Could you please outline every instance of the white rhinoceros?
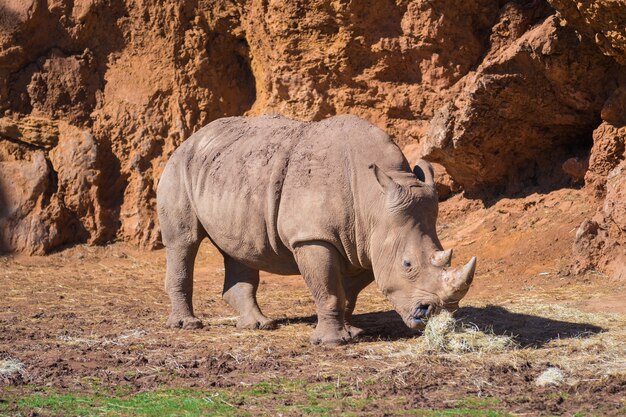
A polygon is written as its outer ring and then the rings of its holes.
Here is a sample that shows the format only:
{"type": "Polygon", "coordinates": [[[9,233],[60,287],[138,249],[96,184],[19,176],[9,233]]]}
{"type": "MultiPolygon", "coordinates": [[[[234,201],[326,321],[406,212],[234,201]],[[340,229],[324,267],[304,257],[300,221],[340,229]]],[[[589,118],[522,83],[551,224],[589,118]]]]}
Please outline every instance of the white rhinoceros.
{"type": "Polygon", "coordinates": [[[311,339],[313,343],[335,344],[347,341],[361,330],[350,324],[358,293],[374,280],[410,328],[420,328],[428,317],[443,307],[455,306],[468,290],[474,275],[475,257],[460,269],[450,269],[451,250],[443,251],[436,234],[438,203],[432,168],[426,161],[419,161],[413,172],[400,150],[384,132],[362,119],[352,116],[338,116],[317,122],[300,122],[277,116],[264,116],[253,118],[235,117],[216,120],[192,135],[172,155],[159,182],[157,194],[158,213],[167,260],[166,289],[171,299],[172,309],[167,324],[172,327],[197,328],[203,325],[194,315],[192,305],[194,259],[201,241],[207,237],[224,256],[225,274],[223,297],[239,314],[238,326],[244,328],[270,328],[274,323],[262,314],[256,300],[260,270],[283,275],[302,274],[316,302],[318,323],[311,339]]]}

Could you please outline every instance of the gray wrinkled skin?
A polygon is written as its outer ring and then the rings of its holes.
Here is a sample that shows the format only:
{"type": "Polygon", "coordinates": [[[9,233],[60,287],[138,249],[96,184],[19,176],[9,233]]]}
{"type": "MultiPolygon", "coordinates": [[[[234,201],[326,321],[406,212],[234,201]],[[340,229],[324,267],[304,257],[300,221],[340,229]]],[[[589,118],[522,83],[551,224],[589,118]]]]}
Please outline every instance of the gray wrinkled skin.
{"type": "Polygon", "coordinates": [[[194,316],[192,302],[194,261],[201,240],[208,237],[224,256],[225,278],[223,297],[239,314],[238,328],[271,328],[274,323],[259,310],[256,298],[260,270],[283,275],[302,274],[316,302],[318,323],[311,339],[313,343],[336,344],[346,342],[361,331],[350,324],[358,293],[374,280],[410,328],[420,328],[427,317],[443,307],[455,307],[467,291],[474,273],[475,259],[463,268],[456,270],[449,268],[451,251],[443,251],[435,230],[438,202],[430,165],[422,160],[413,173],[400,150],[384,132],[363,120],[352,116],[337,116],[318,122],[299,122],[276,116],[253,118],[234,117],[217,120],[195,133],[174,152],[160,180],[157,193],[158,212],[167,259],[166,286],[173,307],[167,325],[189,329],[202,327],[201,321],[194,316]]]}

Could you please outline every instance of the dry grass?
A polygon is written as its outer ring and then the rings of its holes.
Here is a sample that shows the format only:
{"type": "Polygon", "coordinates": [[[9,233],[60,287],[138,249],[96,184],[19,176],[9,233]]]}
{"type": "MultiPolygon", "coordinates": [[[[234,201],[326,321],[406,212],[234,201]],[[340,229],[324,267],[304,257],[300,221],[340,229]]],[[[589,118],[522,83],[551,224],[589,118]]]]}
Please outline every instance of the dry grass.
{"type": "MultiPolygon", "coordinates": [[[[548,304],[547,300],[551,294],[536,293],[532,296],[520,296],[513,298],[506,310],[524,317],[538,318],[541,320],[529,320],[527,332],[530,336],[537,335],[543,342],[539,346],[529,345],[519,351],[533,361],[546,361],[560,369],[568,376],[567,383],[575,383],[584,375],[583,379],[592,375],[596,378],[626,374],[626,317],[620,314],[583,312],[577,309],[555,304],[548,304]]],[[[505,322],[499,326],[511,328],[514,324],[505,322]]],[[[503,318],[493,317],[495,326],[503,318]]]]}
{"type": "MultiPolygon", "coordinates": [[[[355,344],[350,351],[376,363],[379,369],[401,369],[416,362],[438,363],[443,360],[454,364],[460,375],[476,367],[505,367],[515,370],[522,369],[530,363],[539,372],[536,377],[539,384],[556,385],[573,385],[585,381],[599,381],[605,378],[626,375],[626,317],[618,314],[582,312],[578,309],[549,304],[546,294],[537,293],[533,296],[507,302],[507,308],[474,302],[461,310],[462,320],[457,320],[449,314],[443,313],[430,319],[422,337],[355,344]],[[546,366],[560,370],[560,375],[553,369],[540,378],[541,372],[547,370],[546,366]]],[[[476,380],[477,388],[489,382],[476,380]]]]}

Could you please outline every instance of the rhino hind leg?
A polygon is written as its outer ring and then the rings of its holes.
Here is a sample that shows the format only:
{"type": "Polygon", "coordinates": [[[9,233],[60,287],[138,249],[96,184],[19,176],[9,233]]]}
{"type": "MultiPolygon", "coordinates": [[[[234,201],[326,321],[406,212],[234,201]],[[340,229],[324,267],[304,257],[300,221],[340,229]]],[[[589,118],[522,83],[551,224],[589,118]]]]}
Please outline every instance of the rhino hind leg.
{"type": "Polygon", "coordinates": [[[171,312],[167,321],[167,326],[175,328],[192,329],[202,328],[203,325],[201,320],[195,317],[192,304],[193,286],[193,266],[199,245],[199,241],[198,244],[192,245],[170,246],[166,248],[166,289],[171,301],[171,312]]]}
{"type": "Polygon", "coordinates": [[[259,271],[248,267],[233,259],[227,255],[224,255],[225,275],[225,279],[223,293],[223,299],[240,315],[236,327],[247,329],[262,329],[266,330],[275,328],[275,322],[263,315],[257,303],[256,294],[259,284],[259,271]]]}
{"type": "Polygon", "coordinates": [[[337,345],[348,342],[352,337],[344,321],[346,302],[341,276],[341,257],[333,245],[322,241],[299,244],[295,249],[295,258],[301,273],[313,296],[316,306],[318,322],[311,338],[312,344],[337,345]]]}
{"type": "Polygon", "coordinates": [[[357,327],[352,324],[352,315],[354,311],[359,293],[370,284],[374,279],[372,271],[366,271],[356,276],[344,278],[343,283],[346,298],[345,317],[346,326],[352,337],[356,337],[363,332],[363,329],[357,327]]]}
{"type": "Polygon", "coordinates": [[[170,298],[171,304],[171,310],[167,323],[168,327],[188,329],[197,329],[202,327],[202,321],[195,317],[192,304],[194,263],[201,241],[206,237],[206,233],[196,217],[182,188],[178,186],[177,178],[171,175],[171,170],[169,175],[164,175],[161,179],[157,196],[157,207],[163,243],[166,249],[166,269],[165,288],[170,298]]]}

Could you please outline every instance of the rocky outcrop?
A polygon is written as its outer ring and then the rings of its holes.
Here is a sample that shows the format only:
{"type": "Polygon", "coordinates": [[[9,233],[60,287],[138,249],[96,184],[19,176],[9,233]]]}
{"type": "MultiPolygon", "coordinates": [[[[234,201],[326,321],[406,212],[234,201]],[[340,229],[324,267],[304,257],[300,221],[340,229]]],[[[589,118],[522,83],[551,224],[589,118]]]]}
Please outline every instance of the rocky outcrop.
{"type": "Polygon", "coordinates": [[[624,191],[626,187],[626,84],[624,79],[626,60],[626,5],[623,1],[609,0],[547,0],[556,10],[564,25],[574,28],[582,38],[594,43],[600,51],[622,65],[617,79],[621,86],[612,93],[604,104],[600,113],[601,123],[592,133],[593,145],[587,159],[583,165],[588,168],[584,176],[585,187],[595,197],[599,207],[595,215],[583,221],[577,231],[573,249],[575,257],[573,266],[575,272],[592,269],[599,270],[619,280],[626,280],[626,195],[624,191]]]}
{"type": "Polygon", "coordinates": [[[514,25],[528,24],[530,10],[517,10],[513,6],[514,11],[504,11],[491,36],[491,47],[480,65],[455,85],[458,94],[436,113],[424,138],[424,154],[447,167],[450,173],[467,191],[483,193],[487,190],[506,191],[511,194],[536,185],[552,186],[565,184],[565,177],[559,177],[559,166],[575,149],[589,143],[592,130],[599,124],[599,114],[606,100],[618,86],[618,66],[611,60],[600,55],[593,44],[580,38],[569,29],[560,25],[556,16],[549,16],[526,31],[514,25]],[[502,37],[500,31],[522,31],[519,37],[502,37]]]}
{"type": "Polygon", "coordinates": [[[593,133],[593,146],[590,153],[588,169],[585,176],[587,190],[594,196],[599,206],[594,216],[584,220],[578,229],[573,247],[575,257],[574,268],[575,272],[593,269],[602,271],[619,280],[626,280],[626,89],[622,88],[614,93],[606,103],[602,111],[602,123],[593,133]]]}
{"type": "Polygon", "coordinates": [[[0,249],[4,251],[24,251],[30,253],[44,253],[63,244],[77,242],[102,243],[114,238],[118,227],[115,221],[116,201],[101,193],[101,188],[104,183],[101,152],[93,136],[88,132],[61,121],[57,122],[26,117],[18,121],[0,119],[5,138],[11,136],[11,141],[5,139],[0,150],[0,249]]]}
{"type": "Polygon", "coordinates": [[[592,218],[584,220],[577,230],[573,250],[575,255],[574,272],[579,272],[587,270],[598,270],[617,280],[626,281],[626,160],[623,160],[617,167],[610,171],[606,179],[606,196],[597,212],[592,218]]]}
{"type": "MultiPolygon", "coordinates": [[[[272,0],[162,1],[146,0],[7,0],[0,7],[0,250],[42,253],[73,241],[99,243],[118,238],[152,248],[160,243],[155,208],[155,186],[168,157],[187,136],[212,120],[229,115],[279,113],[296,119],[317,120],[334,114],[351,113],[365,118],[389,132],[401,147],[412,145],[415,155],[437,162],[440,193],[514,193],[531,188],[569,185],[570,178],[559,168],[571,157],[585,159],[594,140],[586,181],[601,184],[616,165],[601,155],[620,145],[599,140],[619,129],[624,111],[617,90],[623,71],[611,52],[598,47],[595,34],[601,32],[619,54],[621,46],[601,8],[582,27],[561,5],[568,1],[550,1],[560,14],[543,0],[524,0],[494,3],[486,0],[314,1],[297,3],[272,0]]],[[[609,185],[599,185],[600,192],[609,195],[609,185]]]]}
{"type": "MultiPolygon", "coordinates": [[[[2,190],[1,200],[0,237],[0,244],[3,250],[27,250],[31,252],[43,252],[51,246],[60,243],[47,229],[51,219],[49,195],[45,192],[50,188],[50,170],[47,164],[44,152],[39,150],[29,154],[28,158],[15,161],[0,161],[0,186],[2,190]]],[[[4,145],[3,151],[10,146],[4,145]]]]}

